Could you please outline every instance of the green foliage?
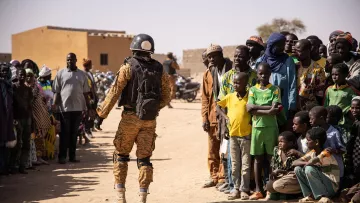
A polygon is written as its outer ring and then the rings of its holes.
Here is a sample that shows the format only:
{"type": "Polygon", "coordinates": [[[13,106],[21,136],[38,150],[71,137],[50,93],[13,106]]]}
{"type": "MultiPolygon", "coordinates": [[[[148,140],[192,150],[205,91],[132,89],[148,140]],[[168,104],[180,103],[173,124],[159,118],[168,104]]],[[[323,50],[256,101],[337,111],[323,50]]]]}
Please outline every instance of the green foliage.
{"type": "Polygon", "coordinates": [[[258,35],[263,38],[264,41],[267,41],[268,37],[274,32],[278,32],[287,31],[291,33],[298,34],[300,34],[306,31],[306,27],[300,19],[296,19],[296,18],[290,21],[282,18],[276,18],[272,20],[271,24],[267,23],[264,24],[258,27],[257,28],[258,35]]]}

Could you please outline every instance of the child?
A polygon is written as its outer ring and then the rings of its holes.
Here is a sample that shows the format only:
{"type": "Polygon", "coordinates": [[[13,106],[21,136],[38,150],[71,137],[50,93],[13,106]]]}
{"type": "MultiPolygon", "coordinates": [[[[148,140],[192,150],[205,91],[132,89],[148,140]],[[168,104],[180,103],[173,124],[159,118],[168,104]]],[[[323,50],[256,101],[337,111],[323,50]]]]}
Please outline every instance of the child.
{"type": "Polygon", "coordinates": [[[278,132],[277,115],[279,111],[278,105],[281,101],[279,88],[269,83],[269,79],[271,74],[270,66],[266,63],[260,63],[258,66],[258,76],[259,84],[256,85],[250,88],[247,109],[247,111],[253,115],[252,124],[251,149],[250,154],[255,156],[254,168],[255,172],[255,179],[256,187],[255,191],[250,198],[252,200],[257,200],[264,197],[261,185],[262,185],[261,175],[262,169],[266,167],[265,164],[269,165],[273,154],[273,150],[277,143],[278,132]],[[265,153],[269,162],[264,162],[265,153]]]}
{"type": "Polygon", "coordinates": [[[333,105],[326,107],[328,113],[327,116],[327,122],[330,126],[331,125],[337,129],[340,133],[342,140],[341,140],[344,145],[346,146],[350,137],[350,130],[346,129],[341,125],[339,125],[339,123],[343,116],[342,110],[339,106],[333,105]]]}
{"type": "Polygon", "coordinates": [[[347,145],[347,152],[345,156],[345,162],[347,178],[352,184],[350,184],[350,186],[356,183],[360,182],[360,128],[360,97],[358,96],[354,98],[353,99],[351,105],[351,112],[355,119],[355,121],[351,128],[351,136],[347,145]]]}
{"type": "Polygon", "coordinates": [[[344,173],[344,168],[343,164],[342,155],[346,150],[341,140],[341,137],[339,132],[337,129],[330,125],[326,122],[327,116],[327,111],[325,107],[320,106],[315,106],[309,113],[311,127],[319,127],[323,128],[326,132],[327,136],[327,138],[326,142],[323,147],[332,154],[338,163],[338,164],[340,171],[340,177],[343,177],[344,173]]]}
{"type": "Polygon", "coordinates": [[[18,77],[18,82],[13,85],[13,99],[14,119],[18,124],[19,129],[17,131],[18,138],[22,140],[18,142],[17,147],[11,151],[10,161],[11,173],[15,173],[15,165],[17,161],[18,154],[20,154],[19,167],[19,172],[23,174],[28,174],[25,170],[25,166],[28,160],[30,152],[30,144],[31,126],[32,108],[33,96],[32,89],[25,85],[26,75],[25,69],[18,69],[17,73],[18,77]]]}
{"type": "Polygon", "coordinates": [[[278,140],[278,147],[274,147],[274,155],[272,159],[272,168],[273,172],[272,172],[270,180],[267,185],[267,191],[271,193],[296,194],[302,193],[295,175],[294,174],[294,168],[292,164],[296,159],[302,157],[292,156],[288,156],[288,152],[292,149],[296,149],[296,137],[293,133],[289,131],[285,131],[279,135],[278,140]]]}
{"type": "Polygon", "coordinates": [[[326,107],[332,105],[336,105],[340,107],[342,109],[343,113],[343,117],[339,124],[344,125],[345,123],[349,123],[350,111],[349,113],[352,98],[356,96],[357,96],[357,91],[352,87],[347,84],[346,79],[346,78],[349,74],[349,69],[346,64],[342,63],[339,63],[334,66],[332,70],[332,78],[335,85],[328,87],[325,94],[325,99],[324,106],[326,107]]]}
{"type": "Polygon", "coordinates": [[[226,120],[229,125],[231,162],[232,172],[232,179],[234,183],[234,190],[228,197],[229,200],[233,200],[241,197],[241,200],[245,200],[249,199],[250,185],[250,165],[251,161],[250,154],[250,142],[251,126],[250,124],[251,118],[250,114],[246,110],[246,105],[248,100],[247,85],[249,77],[245,72],[236,72],[234,76],[233,81],[235,92],[226,95],[222,100],[218,102],[219,106],[228,110],[227,115],[225,113],[221,108],[216,109],[226,120]],[[240,175],[240,169],[241,171],[241,178],[240,175]],[[241,191],[240,195],[239,189],[241,191]]]}
{"type": "Polygon", "coordinates": [[[326,88],[330,86],[334,85],[334,83],[331,76],[332,70],[332,69],[335,64],[342,63],[343,61],[340,54],[336,53],[337,54],[329,54],[331,55],[327,57],[327,66],[325,67],[326,79],[325,84],[326,88]]]}
{"type": "Polygon", "coordinates": [[[329,198],[335,195],[339,187],[340,177],[340,173],[338,163],[334,157],[323,147],[327,139],[326,131],[322,128],[316,127],[308,131],[306,135],[307,143],[308,147],[310,151],[306,155],[299,159],[293,162],[293,166],[295,166],[295,173],[300,185],[304,198],[298,202],[313,202],[318,199],[322,203],[332,202],[329,198]]]}
{"type": "Polygon", "coordinates": [[[307,153],[308,152],[306,136],[307,131],[311,129],[310,120],[308,111],[301,111],[297,113],[296,113],[293,120],[293,131],[298,134],[300,134],[299,138],[297,140],[297,149],[299,150],[290,150],[291,155],[294,155],[300,157],[307,153]]]}

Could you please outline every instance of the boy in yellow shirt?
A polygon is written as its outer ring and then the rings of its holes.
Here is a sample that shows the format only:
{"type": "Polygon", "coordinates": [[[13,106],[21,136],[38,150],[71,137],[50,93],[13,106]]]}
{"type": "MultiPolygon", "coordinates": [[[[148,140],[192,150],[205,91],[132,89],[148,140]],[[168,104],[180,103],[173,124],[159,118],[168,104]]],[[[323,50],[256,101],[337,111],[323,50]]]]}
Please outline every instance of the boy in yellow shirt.
{"type": "Polygon", "coordinates": [[[225,113],[221,108],[217,108],[217,110],[227,121],[230,133],[230,149],[232,165],[232,176],[234,184],[234,189],[227,199],[233,200],[241,197],[241,200],[249,199],[250,185],[250,166],[251,160],[250,156],[251,136],[251,115],[246,111],[246,106],[248,99],[247,82],[248,84],[249,77],[246,73],[242,72],[235,73],[233,81],[235,92],[227,95],[223,99],[217,103],[220,107],[229,109],[227,115],[225,113]],[[240,176],[240,169],[241,171],[241,179],[240,176]]]}

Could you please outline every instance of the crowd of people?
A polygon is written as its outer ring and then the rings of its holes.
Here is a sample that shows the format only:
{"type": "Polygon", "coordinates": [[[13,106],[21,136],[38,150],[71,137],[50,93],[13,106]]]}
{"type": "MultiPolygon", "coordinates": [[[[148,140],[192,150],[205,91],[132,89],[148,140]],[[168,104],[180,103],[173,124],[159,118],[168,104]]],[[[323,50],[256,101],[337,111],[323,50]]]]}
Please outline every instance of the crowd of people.
{"type": "Polygon", "coordinates": [[[40,70],[35,62],[29,59],[23,61],[13,60],[9,63],[0,63],[0,85],[1,89],[0,110],[1,117],[0,124],[0,174],[3,175],[20,173],[27,174],[27,170],[32,170],[39,165],[49,165],[48,160],[54,159],[58,154],[58,161],[61,165],[66,163],[67,152],[68,153],[70,162],[78,162],[75,153],[77,143],[84,144],[89,143],[92,136],[92,131],[97,129],[94,125],[94,113],[97,106],[96,83],[92,73],[90,72],[92,65],[91,59],[83,59],[83,70],[78,70],[76,64],[77,60],[75,54],[71,53],[67,56],[67,68],[60,70],[57,74],[54,81],[52,80],[51,69],[44,65],[40,70]],[[59,135],[59,145],[57,150],[57,135],[59,135]],[[83,101],[84,97],[87,102],[83,101]]]}
{"type": "Polygon", "coordinates": [[[203,62],[207,69],[203,76],[202,103],[203,128],[208,134],[208,162],[210,177],[203,187],[205,188],[214,187],[228,195],[229,200],[248,200],[269,199],[273,200],[299,198],[301,202],[332,202],[335,197],[345,202],[360,202],[360,99],[360,54],[357,42],[350,33],[337,30],[330,34],[329,43],[325,44],[315,35],[300,40],[295,34],[287,32],[272,33],[265,45],[261,37],[252,36],[242,45],[236,47],[233,62],[224,56],[221,46],[212,44],[203,53],[203,62]]]}

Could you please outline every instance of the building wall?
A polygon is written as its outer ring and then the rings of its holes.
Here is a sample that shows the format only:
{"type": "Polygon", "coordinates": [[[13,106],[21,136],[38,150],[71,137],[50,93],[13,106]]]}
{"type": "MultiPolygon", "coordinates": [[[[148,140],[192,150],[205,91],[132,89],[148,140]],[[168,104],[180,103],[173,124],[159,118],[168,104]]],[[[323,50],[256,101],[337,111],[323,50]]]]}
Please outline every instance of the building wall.
{"type": "MultiPolygon", "coordinates": [[[[201,49],[197,49],[183,50],[183,65],[185,69],[189,69],[191,70],[191,74],[197,74],[205,72],[206,68],[202,62],[202,54],[206,49],[207,48],[203,48],[201,49]]],[[[225,46],[224,48],[223,46],[223,51],[224,57],[227,57],[233,60],[233,57],[236,46],[225,46]]]]}
{"type": "Polygon", "coordinates": [[[41,68],[44,63],[53,70],[53,76],[60,69],[66,66],[66,57],[68,53],[72,52],[76,54],[78,59],[77,67],[81,67],[81,59],[88,56],[87,49],[87,33],[67,30],[63,30],[49,29],[48,30],[46,26],[26,31],[21,33],[12,35],[12,59],[16,59],[20,61],[28,58],[31,59],[41,68]]]}
{"type": "Polygon", "coordinates": [[[124,59],[132,54],[129,48],[132,40],[132,38],[124,37],[116,37],[92,36],[88,36],[88,57],[92,60],[93,66],[93,71],[98,70],[105,72],[110,71],[117,72],[124,61],[124,59]],[[100,53],[108,54],[108,66],[101,66],[100,61],[100,53]]]}
{"type": "Polygon", "coordinates": [[[0,62],[8,62],[8,64],[11,60],[11,53],[0,53],[0,62]]]}

